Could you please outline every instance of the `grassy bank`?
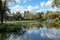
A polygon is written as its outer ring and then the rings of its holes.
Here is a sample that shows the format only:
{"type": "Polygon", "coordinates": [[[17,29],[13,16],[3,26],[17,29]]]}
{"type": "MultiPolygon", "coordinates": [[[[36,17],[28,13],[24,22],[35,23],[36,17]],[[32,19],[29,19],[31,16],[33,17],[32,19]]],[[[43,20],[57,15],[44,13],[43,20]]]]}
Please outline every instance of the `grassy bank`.
{"type": "Polygon", "coordinates": [[[21,21],[17,20],[19,21],[7,21],[3,23],[9,23],[13,24],[18,23],[26,23],[37,22],[36,20],[19,20],[21,21]]]}
{"type": "Polygon", "coordinates": [[[12,24],[8,24],[4,23],[6,24],[0,24],[0,31],[6,32],[4,31],[17,31],[21,29],[21,25],[12,24]]]}

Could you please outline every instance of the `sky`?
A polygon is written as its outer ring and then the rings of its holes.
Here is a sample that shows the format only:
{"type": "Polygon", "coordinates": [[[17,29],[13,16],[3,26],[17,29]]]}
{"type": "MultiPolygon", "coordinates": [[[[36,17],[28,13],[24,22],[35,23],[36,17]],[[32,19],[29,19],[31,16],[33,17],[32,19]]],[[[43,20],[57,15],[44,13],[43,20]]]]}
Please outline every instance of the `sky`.
{"type": "Polygon", "coordinates": [[[27,10],[33,13],[40,12],[53,11],[57,11],[59,9],[56,7],[53,8],[51,7],[53,0],[14,0],[16,1],[8,4],[10,5],[8,5],[11,10],[11,13],[15,12],[13,13],[19,12],[23,14],[25,10],[26,12],[27,10]]]}

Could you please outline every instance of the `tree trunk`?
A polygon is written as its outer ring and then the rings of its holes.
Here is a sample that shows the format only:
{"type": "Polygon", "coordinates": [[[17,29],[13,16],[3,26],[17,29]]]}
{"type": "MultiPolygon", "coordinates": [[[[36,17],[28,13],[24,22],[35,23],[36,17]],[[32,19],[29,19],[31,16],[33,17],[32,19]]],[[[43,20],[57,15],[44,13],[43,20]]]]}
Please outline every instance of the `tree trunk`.
{"type": "Polygon", "coordinates": [[[1,22],[3,25],[3,13],[1,13],[1,22]]]}
{"type": "Polygon", "coordinates": [[[3,14],[2,11],[3,13],[2,8],[2,0],[0,0],[0,13],[1,23],[3,23],[3,14]]]}

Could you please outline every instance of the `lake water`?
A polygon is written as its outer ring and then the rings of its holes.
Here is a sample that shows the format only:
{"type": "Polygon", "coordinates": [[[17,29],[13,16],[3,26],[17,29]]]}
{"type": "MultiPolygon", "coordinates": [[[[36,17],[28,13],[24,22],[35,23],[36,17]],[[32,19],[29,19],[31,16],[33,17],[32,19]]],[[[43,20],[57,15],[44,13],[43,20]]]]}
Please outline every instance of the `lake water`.
{"type": "Polygon", "coordinates": [[[40,23],[39,22],[35,23],[22,23],[24,26],[25,27],[21,29],[24,29],[19,32],[10,32],[0,33],[0,40],[60,40],[60,28],[58,28],[56,27],[60,25],[53,23],[48,23],[50,24],[46,23],[48,24],[44,23],[40,23]]]}

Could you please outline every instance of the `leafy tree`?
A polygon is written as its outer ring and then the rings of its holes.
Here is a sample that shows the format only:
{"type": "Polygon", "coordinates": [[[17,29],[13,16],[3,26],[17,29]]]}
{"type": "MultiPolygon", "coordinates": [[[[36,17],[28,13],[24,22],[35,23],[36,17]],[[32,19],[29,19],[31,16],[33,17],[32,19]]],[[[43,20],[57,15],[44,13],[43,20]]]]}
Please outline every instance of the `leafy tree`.
{"type": "Polygon", "coordinates": [[[39,12],[38,12],[35,14],[36,18],[37,19],[41,19],[42,17],[41,13],[39,12]]]}
{"type": "Polygon", "coordinates": [[[16,14],[14,15],[17,21],[18,20],[20,19],[21,21],[22,16],[20,12],[16,12],[16,14]]]}
{"type": "Polygon", "coordinates": [[[27,11],[25,11],[24,14],[24,19],[32,19],[33,14],[31,12],[27,11]]]}
{"type": "Polygon", "coordinates": [[[60,12],[57,11],[55,12],[58,16],[59,22],[60,20],[60,12]]]}
{"type": "Polygon", "coordinates": [[[53,0],[52,6],[55,7],[53,6],[60,7],[59,4],[60,6],[60,0],[53,0]]]}

